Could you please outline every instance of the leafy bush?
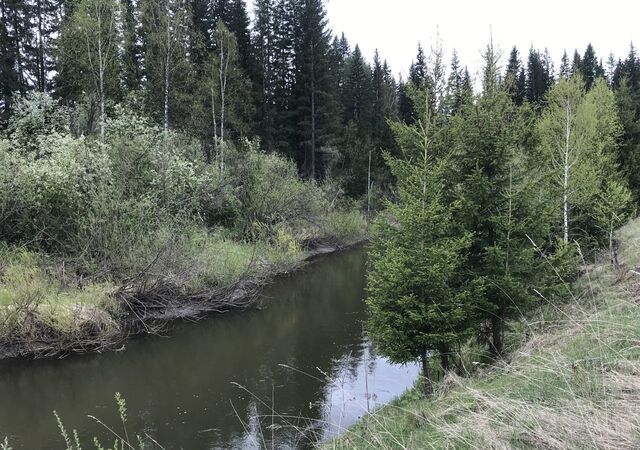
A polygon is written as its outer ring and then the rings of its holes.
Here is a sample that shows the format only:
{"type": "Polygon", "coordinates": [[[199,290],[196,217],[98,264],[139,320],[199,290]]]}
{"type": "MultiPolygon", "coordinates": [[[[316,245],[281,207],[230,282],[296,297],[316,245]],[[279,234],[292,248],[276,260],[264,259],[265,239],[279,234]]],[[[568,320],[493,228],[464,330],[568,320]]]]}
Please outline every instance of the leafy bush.
{"type": "MultiPolygon", "coordinates": [[[[207,161],[199,143],[179,133],[168,132],[123,107],[116,107],[114,118],[107,122],[104,140],[73,136],[63,119],[68,112],[46,96],[33,95],[20,103],[5,138],[0,138],[0,239],[12,244],[50,253],[67,261],[77,276],[90,277],[94,280],[125,279],[137,274],[150,273],[189,289],[228,285],[247,275],[257,276],[268,267],[289,265],[300,260],[303,245],[321,239],[340,240],[361,234],[365,224],[360,214],[339,212],[341,189],[329,180],[323,184],[301,180],[292,161],[276,155],[261,152],[254,143],[246,141],[237,146],[227,145],[224,169],[207,161]]],[[[0,300],[14,305],[20,287],[7,284],[0,300]]],[[[29,282],[36,288],[42,279],[36,269],[29,265],[35,271],[29,282]]],[[[66,298],[47,292],[45,296],[67,304],[66,298]]]]}

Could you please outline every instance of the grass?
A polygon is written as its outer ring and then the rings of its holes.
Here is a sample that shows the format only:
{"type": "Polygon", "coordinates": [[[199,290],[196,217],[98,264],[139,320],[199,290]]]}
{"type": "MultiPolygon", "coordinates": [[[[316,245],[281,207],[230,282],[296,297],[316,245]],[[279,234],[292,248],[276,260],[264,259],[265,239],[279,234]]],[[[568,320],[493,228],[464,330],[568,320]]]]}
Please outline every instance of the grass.
{"type": "Polygon", "coordinates": [[[68,333],[78,333],[89,323],[111,331],[117,327],[110,313],[116,305],[112,296],[113,285],[107,283],[91,284],[82,288],[65,286],[63,282],[47,272],[42,260],[35,253],[24,251],[11,251],[5,249],[2,253],[2,284],[0,284],[0,337],[5,337],[9,335],[26,337],[36,324],[53,332],[68,333]]]}
{"type": "Polygon", "coordinates": [[[640,448],[640,273],[640,221],[634,221],[619,231],[621,269],[615,272],[605,257],[601,263],[590,266],[572,289],[573,299],[563,304],[544,303],[534,315],[511,324],[510,341],[513,347],[508,359],[493,365],[483,365],[476,356],[475,369],[465,377],[450,375],[440,382],[434,399],[427,399],[414,390],[367,417],[326,447],[335,449],[394,448],[450,448],[473,449],[534,448],[567,449],[601,448],[622,449],[640,448]]]}
{"type": "MultiPolygon", "coordinates": [[[[131,309],[129,302],[117,294],[121,285],[143,302],[146,295],[161,291],[172,299],[189,300],[190,296],[197,299],[223,297],[238,283],[245,280],[261,283],[274,274],[288,272],[302,263],[307,255],[302,246],[301,238],[310,235],[339,244],[362,237],[366,226],[361,214],[354,212],[332,212],[318,225],[301,235],[281,223],[268,238],[241,240],[224,228],[211,231],[192,224],[180,226],[174,224],[162,225],[138,236],[134,233],[114,245],[102,248],[105,257],[96,266],[90,258],[76,257],[58,261],[44,254],[0,244],[0,355],[49,356],[71,350],[80,352],[106,348],[119,342],[127,332],[123,326],[124,315],[131,309]],[[168,291],[162,291],[167,286],[172,288],[168,291]]],[[[244,306],[249,303],[243,301],[229,308],[244,306]]]]}

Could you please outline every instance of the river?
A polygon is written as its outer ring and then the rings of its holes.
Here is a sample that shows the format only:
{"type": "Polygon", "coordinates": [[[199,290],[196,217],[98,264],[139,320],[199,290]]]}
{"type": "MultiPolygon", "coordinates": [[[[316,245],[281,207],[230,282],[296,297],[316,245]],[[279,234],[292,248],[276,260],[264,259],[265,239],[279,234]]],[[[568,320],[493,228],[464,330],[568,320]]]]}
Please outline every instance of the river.
{"type": "Polygon", "coordinates": [[[128,403],[128,433],[146,432],[166,449],[271,448],[307,448],[338,433],[371,409],[387,402],[412,385],[418,374],[417,366],[396,366],[379,357],[363,331],[366,252],[361,248],[321,258],[294,275],[279,279],[262,293],[260,309],[208,318],[197,323],[180,323],[168,330],[165,337],[147,336],[130,340],[123,351],[42,361],[11,360],[0,362],[0,439],[7,435],[14,449],[65,449],[53,415],[55,409],[68,429],[77,429],[85,449],[94,448],[91,439],[96,436],[105,441],[112,441],[109,431],[87,415],[93,415],[118,432],[123,429],[118,419],[114,393],[119,391],[128,403]]]}

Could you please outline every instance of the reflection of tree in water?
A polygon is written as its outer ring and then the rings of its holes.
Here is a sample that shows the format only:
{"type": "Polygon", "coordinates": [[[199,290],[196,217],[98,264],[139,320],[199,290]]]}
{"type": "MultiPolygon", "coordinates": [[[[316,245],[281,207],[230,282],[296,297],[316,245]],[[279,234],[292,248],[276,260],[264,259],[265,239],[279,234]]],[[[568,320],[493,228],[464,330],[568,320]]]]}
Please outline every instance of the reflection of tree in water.
{"type": "MultiPolygon", "coordinates": [[[[247,410],[247,414],[252,414],[251,420],[259,419],[261,437],[270,447],[272,434],[278,448],[296,448],[305,447],[317,442],[326,426],[322,421],[324,407],[328,400],[326,386],[334,382],[336,377],[355,376],[363,353],[360,321],[364,318],[364,256],[362,252],[351,252],[316,264],[307,271],[279,284],[264,294],[278,301],[262,312],[274,321],[268,335],[268,345],[260,359],[272,360],[280,355],[287,357],[278,364],[262,364],[256,361],[259,371],[242,385],[254,397],[257,407],[255,412],[247,410]]],[[[252,355],[260,355],[260,351],[254,351],[252,355]]]]}
{"type": "Polygon", "coordinates": [[[335,384],[359,383],[364,374],[363,358],[369,354],[367,373],[377,369],[372,348],[362,336],[362,323],[366,318],[364,303],[364,252],[360,250],[326,258],[312,265],[304,272],[278,281],[266,291],[263,310],[212,318],[195,325],[178,325],[171,330],[169,339],[153,337],[136,339],[127,343],[127,351],[56,361],[26,362],[7,362],[0,373],[0,397],[5,405],[20,405],[20,408],[0,406],[0,432],[17,437],[11,442],[16,450],[56,447],[60,437],[51,411],[56,408],[68,428],[79,428],[83,441],[91,443],[91,437],[107,438],[102,429],[85,416],[92,414],[111,425],[119,423],[112,396],[118,391],[126,398],[130,413],[128,424],[131,430],[146,430],[166,448],[210,449],[215,448],[250,448],[256,436],[270,447],[273,434],[276,448],[305,448],[318,440],[339,420],[326,415],[327,409],[343,407],[342,396],[335,384]],[[231,383],[245,387],[246,392],[231,383]]]}

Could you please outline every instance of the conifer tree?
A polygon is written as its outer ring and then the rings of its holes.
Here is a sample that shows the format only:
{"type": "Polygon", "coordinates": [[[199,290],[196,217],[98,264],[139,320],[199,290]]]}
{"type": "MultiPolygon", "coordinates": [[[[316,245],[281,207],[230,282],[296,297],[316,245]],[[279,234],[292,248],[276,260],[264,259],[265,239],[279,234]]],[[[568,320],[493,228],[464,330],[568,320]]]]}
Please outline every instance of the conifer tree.
{"type": "Polygon", "coordinates": [[[419,42],[416,57],[409,70],[409,80],[417,89],[427,88],[431,87],[429,72],[424,51],[421,44],[419,42]]]}
{"type": "Polygon", "coordinates": [[[228,28],[234,35],[238,45],[239,63],[244,73],[254,81],[256,70],[256,60],[251,41],[250,26],[250,21],[246,7],[245,0],[231,0],[228,22],[225,22],[228,28]]]}
{"type": "Polygon", "coordinates": [[[483,93],[490,94],[498,89],[501,83],[499,62],[500,56],[493,45],[492,39],[487,46],[483,56],[484,63],[483,70],[483,93]]]}
{"type": "Polygon", "coordinates": [[[372,106],[372,96],[373,82],[371,69],[363,57],[358,45],[356,45],[354,50],[347,61],[345,69],[345,82],[343,98],[343,108],[346,122],[353,121],[362,135],[369,134],[370,131],[372,106]]]}
{"type": "Polygon", "coordinates": [[[455,174],[455,181],[463,190],[460,216],[464,229],[474,232],[465,269],[467,275],[485,287],[474,299],[478,320],[487,321],[491,332],[488,340],[492,353],[497,356],[502,355],[505,323],[509,318],[525,309],[532,299],[526,287],[537,272],[534,268],[536,263],[535,253],[526,236],[526,232],[537,237],[540,233],[535,232],[543,215],[529,194],[537,189],[526,189],[522,180],[528,168],[524,163],[524,149],[531,126],[513,105],[509,93],[502,89],[498,88],[483,93],[465,115],[456,117],[452,124],[455,174]]]}
{"type": "Polygon", "coordinates": [[[191,19],[189,23],[188,36],[190,58],[193,63],[200,71],[206,63],[207,57],[213,46],[212,35],[216,25],[208,0],[191,0],[190,5],[191,19]]]}
{"type": "Polygon", "coordinates": [[[432,148],[434,136],[432,132],[428,96],[423,96],[425,111],[413,126],[398,124],[394,127],[406,159],[387,157],[392,171],[398,182],[398,203],[388,203],[388,210],[398,225],[393,227],[386,222],[379,222],[371,247],[367,305],[369,309],[368,332],[381,353],[396,363],[421,362],[423,374],[423,391],[427,396],[433,392],[429,360],[433,353],[439,354],[444,371],[449,371],[449,356],[469,333],[471,287],[463,284],[460,275],[462,256],[470,244],[469,234],[458,234],[455,220],[457,204],[447,204],[443,181],[450,166],[446,158],[437,158],[432,148]]]}
{"type": "Polygon", "coordinates": [[[429,69],[429,78],[432,82],[433,98],[434,111],[441,115],[445,113],[446,107],[446,95],[447,81],[445,76],[444,51],[441,39],[437,36],[435,45],[431,49],[431,63],[429,69]]]}
{"type": "Polygon", "coordinates": [[[297,7],[293,0],[276,0],[273,19],[274,27],[273,57],[272,62],[274,82],[273,94],[274,102],[274,128],[277,130],[274,137],[274,147],[284,154],[297,161],[296,142],[295,107],[292,96],[293,86],[295,82],[294,49],[294,42],[296,34],[297,14],[297,7]]]}
{"type": "Polygon", "coordinates": [[[522,105],[526,94],[526,86],[522,85],[521,74],[524,74],[522,65],[519,56],[517,48],[514,46],[510,54],[504,79],[505,88],[511,96],[513,102],[518,106],[522,105]]]}
{"type": "Polygon", "coordinates": [[[618,154],[618,162],[622,171],[626,176],[631,190],[636,201],[640,201],[640,86],[633,83],[633,76],[637,62],[632,52],[620,69],[617,82],[617,88],[615,93],[618,112],[623,130],[620,148],[618,154]]]}
{"type": "Polygon", "coordinates": [[[321,158],[323,147],[329,144],[332,138],[333,122],[335,118],[335,107],[328,64],[330,44],[330,33],[327,27],[326,14],[322,0],[299,0],[296,4],[297,19],[295,25],[294,52],[294,70],[295,82],[292,92],[292,99],[296,122],[298,126],[298,163],[302,173],[309,179],[323,178],[324,162],[321,158]]]}
{"type": "Polygon", "coordinates": [[[31,70],[34,74],[35,82],[34,88],[41,92],[49,92],[53,87],[52,73],[55,68],[55,58],[54,51],[56,43],[55,42],[60,30],[60,0],[35,0],[32,4],[33,18],[31,26],[34,28],[32,49],[31,62],[31,70]]]}
{"type": "Polygon", "coordinates": [[[591,89],[594,84],[597,77],[604,76],[604,71],[596,56],[595,51],[591,43],[589,43],[586,49],[580,65],[580,71],[587,91],[591,89]]]}
{"type": "Polygon", "coordinates": [[[262,144],[266,150],[274,150],[275,98],[275,81],[274,64],[275,42],[275,25],[274,21],[275,7],[274,0],[257,0],[254,5],[253,44],[256,60],[256,71],[253,79],[256,87],[257,97],[256,119],[258,123],[256,128],[262,144]]]}
{"type": "Polygon", "coordinates": [[[355,196],[363,195],[368,189],[368,174],[369,166],[368,159],[373,150],[372,133],[372,127],[374,100],[373,82],[371,69],[364,59],[358,45],[356,45],[353,52],[346,62],[342,102],[343,120],[347,126],[344,132],[343,147],[345,163],[350,169],[350,176],[347,185],[347,192],[355,196]]]}
{"type": "Polygon", "coordinates": [[[576,48],[574,52],[572,64],[572,74],[581,73],[582,73],[582,58],[576,48]]]}
{"type": "Polygon", "coordinates": [[[565,50],[562,57],[561,62],[559,73],[560,78],[567,80],[567,79],[571,78],[572,74],[572,69],[566,50],[565,50]]]}
{"type": "Polygon", "coordinates": [[[142,72],[141,67],[143,58],[139,33],[138,31],[139,15],[137,8],[137,3],[132,0],[122,0],[122,14],[123,18],[122,23],[123,32],[122,67],[122,74],[123,84],[128,92],[133,92],[139,90],[142,85],[142,72]]]}
{"type": "Polygon", "coordinates": [[[462,67],[455,49],[452,54],[452,58],[447,85],[447,101],[446,114],[451,115],[455,115],[461,113],[464,106],[470,103],[472,99],[473,93],[471,85],[471,81],[467,69],[462,67]]]}
{"type": "Polygon", "coordinates": [[[531,48],[529,55],[527,67],[526,90],[527,99],[531,103],[537,105],[543,101],[547,92],[553,84],[553,74],[550,72],[549,59],[542,56],[538,50],[531,48]]]}

